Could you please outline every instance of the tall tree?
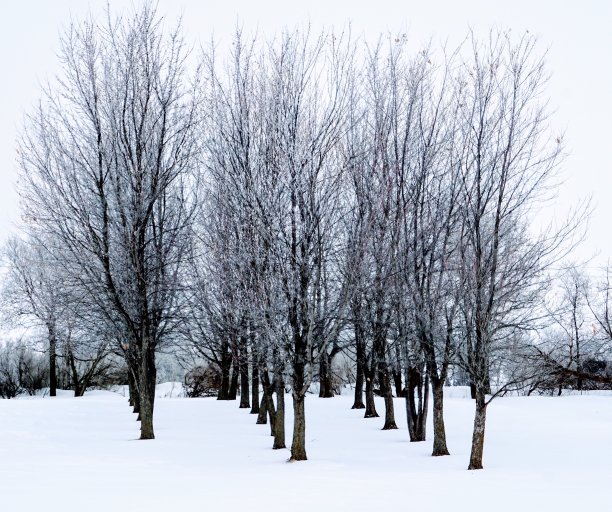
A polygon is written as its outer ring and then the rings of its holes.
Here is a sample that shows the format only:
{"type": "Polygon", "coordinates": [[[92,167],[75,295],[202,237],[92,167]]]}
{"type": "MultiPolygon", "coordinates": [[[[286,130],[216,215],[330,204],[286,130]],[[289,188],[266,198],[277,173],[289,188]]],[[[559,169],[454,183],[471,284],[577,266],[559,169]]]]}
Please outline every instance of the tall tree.
{"type": "Polygon", "coordinates": [[[141,439],[154,439],[153,418],[156,376],[155,351],[175,330],[181,290],[180,269],[190,245],[190,226],[193,212],[194,170],[198,155],[199,89],[197,82],[188,82],[185,70],[187,52],[179,27],[167,32],[153,7],[147,4],[127,17],[115,18],[109,11],[103,23],[92,19],[69,27],[62,39],[61,54],[62,71],[60,77],[46,88],[38,109],[28,117],[20,147],[21,195],[26,217],[33,229],[50,233],[61,245],[67,265],[115,329],[137,387],[141,419],[141,439]]]}
{"type": "Polygon", "coordinates": [[[474,386],[476,407],[469,469],[482,469],[482,463],[487,405],[496,394],[490,395],[490,371],[493,354],[509,337],[509,333],[526,327],[537,310],[536,305],[542,290],[548,283],[546,271],[555,260],[574,223],[533,236],[530,231],[530,214],[548,197],[561,152],[561,140],[550,136],[547,129],[547,115],[542,93],[547,80],[543,57],[537,55],[535,38],[526,33],[515,43],[507,33],[492,32],[486,44],[471,38],[470,55],[456,79],[459,123],[461,127],[460,158],[461,162],[459,268],[464,347],[461,363],[468,373],[474,386]]]}
{"type": "Polygon", "coordinates": [[[5,316],[23,324],[33,323],[44,328],[47,335],[47,349],[49,368],[49,393],[53,398],[57,393],[57,357],[61,350],[60,339],[60,332],[67,324],[70,314],[71,299],[65,288],[65,276],[60,266],[55,264],[47,250],[40,245],[41,241],[12,238],[6,243],[5,254],[8,270],[5,277],[2,301],[2,309],[5,316]]]}

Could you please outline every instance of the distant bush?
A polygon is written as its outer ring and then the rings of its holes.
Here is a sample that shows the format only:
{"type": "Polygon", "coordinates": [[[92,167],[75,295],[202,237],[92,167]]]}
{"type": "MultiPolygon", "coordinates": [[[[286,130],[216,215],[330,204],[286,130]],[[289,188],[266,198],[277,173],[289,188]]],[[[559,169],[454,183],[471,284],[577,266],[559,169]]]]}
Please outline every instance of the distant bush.
{"type": "Polygon", "coordinates": [[[221,371],[212,365],[205,366],[197,366],[192,369],[185,375],[184,382],[184,388],[187,397],[210,397],[216,395],[221,385],[221,371]]]}

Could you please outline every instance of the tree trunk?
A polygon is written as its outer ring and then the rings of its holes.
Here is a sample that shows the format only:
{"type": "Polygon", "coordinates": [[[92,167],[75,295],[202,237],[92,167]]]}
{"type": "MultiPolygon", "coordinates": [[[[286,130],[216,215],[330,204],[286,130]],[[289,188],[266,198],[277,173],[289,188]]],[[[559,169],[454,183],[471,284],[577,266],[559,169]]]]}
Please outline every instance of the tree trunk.
{"type": "Polygon", "coordinates": [[[470,460],[468,469],[471,470],[482,469],[483,452],[485,431],[486,413],[486,408],[485,395],[483,390],[476,389],[476,406],[470,460]]]}
{"type": "Polygon", "coordinates": [[[228,348],[225,344],[222,348],[221,362],[219,363],[221,371],[221,384],[218,393],[217,400],[229,400],[230,378],[230,370],[232,362],[232,358],[228,348]]]}
{"type": "Polygon", "coordinates": [[[251,382],[251,414],[258,414],[260,409],[259,386],[259,369],[255,360],[252,367],[251,382]]]}
{"type": "Polygon", "coordinates": [[[427,376],[423,381],[421,372],[416,368],[409,368],[407,378],[407,388],[405,396],[408,429],[411,442],[420,442],[426,440],[426,422],[428,411],[429,385],[427,376]]]}
{"type": "Polygon", "coordinates": [[[263,393],[257,419],[256,424],[267,424],[267,420],[269,409],[269,397],[272,392],[272,388],[267,370],[264,370],[261,375],[262,379],[263,393]]]}
{"type": "Polygon", "coordinates": [[[130,398],[130,403],[133,407],[133,413],[138,414],[140,413],[140,397],[138,389],[137,379],[139,374],[138,370],[134,368],[135,364],[133,362],[131,366],[128,362],[128,379],[130,398]]]}
{"type": "Polygon", "coordinates": [[[275,427],[276,415],[275,406],[271,390],[267,396],[266,404],[266,408],[270,422],[270,435],[273,436],[275,435],[275,427]]]}
{"type": "Polygon", "coordinates": [[[368,418],[377,417],[379,416],[376,410],[375,405],[373,387],[374,389],[374,373],[368,365],[364,365],[364,372],[366,384],[365,389],[366,401],[364,418],[368,418]]]}
{"type": "Polygon", "coordinates": [[[398,398],[403,396],[402,381],[401,371],[400,370],[396,370],[394,369],[392,373],[393,380],[395,389],[395,393],[398,398]]]}
{"type": "MultiPolygon", "coordinates": [[[[249,385],[248,359],[246,345],[241,351],[241,354],[239,366],[240,374],[240,401],[239,408],[250,408],[249,385]]],[[[247,343],[245,338],[244,343],[247,343]]]]}
{"type": "Polygon", "coordinates": [[[294,425],[290,461],[298,461],[307,460],[307,457],[305,447],[305,397],[301,392],[301,390],[295,390],[294,388],[293,395],[294,425]]]}
{"type": "Polygon", "coordinates": [[[381,390],[381,394],[384,398],[385,408],[385,422],[382,430],[387,430],[398,429],[394,418],[394,407],[392,391],[389,375],[389,370],[386,362],[381,362],[379,366],[379,381],[381,390]]]}
{"type": "Polygon", "coordinates": [[[57,376],[56,353],[56,343],[57,341],[55,325],[52,321],[48,325],[49,357],[49,394],[52,398],[56,396],[57,386],[57,376]]]}
{"type": "Polygon", "coordinates": [[[70,372],[71,383],[74,390],[74,397],[82,397],[84,393],[85,389],[81,384],[79,379],[78,370],[74,356],[72,351],[70,347],[67,347],[66,353],[66,357],[68,368],[70,372]]]}
{"type": "Polygon", "coordinates": [[[265,388],[262,396],[257,419],[255,424],[267,424],[267,413],[268,411],[267,396],[265,388]]]}
{"type": "Polygon", "coordinates": [[[363,328],[360,317],[361,313],[361,309],[358,303],[353,305],[354,327],[356,355],[355,395],[352,409],[364,409],[363,396],[364,374],[365,357],[364,336],[363,328]]]}
{"type": "Polygon", "coordinates": [[[237,364],[235,360],[232,365],[230,384],[227,397],[227,400],[236,400],[237,396],[238,388],[239,376],[240,372],[237,364]]]}
{"type": "Polygon", "coordinates": [[[475,400],[476,398],[476,387],[474,383],[472,382],[470,382],[470,395],[472,400],[475,400]]]}
{"type": "Polygon", "coordinates": [[[393,368],[392,375],[396,396],[398,398],[403,396],[402,375],[402,359],[401,355],[400,344],[396,342],[395,347],[395,364],[393,368]]]}
{"type": "Polygon", "coordinates": [[[364,353],[363,347],[360,342],[357,346],[355,386],[355,391],[354,402],[351,409],[364,409],[365,405],[363,401],[364,370],[363,360],[364,356],[363,351],[364,353]]]}
{"type": "Polygon", "coordinates": [[[155,355],[154,349],[150,347],[143,347],[144,356],[142,362],[139,382],[140,402],[141,440],[154,439],[153,418],[156,378],[155,355]]]}
{"type": "Polygon", "coordinates": [[[276,412],[274,416],[273,432],[274,438],[273,449],[282,449],[286,448],[285,437],[285,389],[283,380],[281,376],[275,378],[277,402],[276,407],[276,412]]]}
{"type": "Polygon", "coordinates": [[[328,351],[323,351],[320,357],[319,380],[320,385],[319,398],[329,398],[334,397],[334,393],[333,389],[331,367],[331,356],[326,352],[328,351]]]}
{"type": "Polygon", "coordinates": [[[358,372],[356,376],[355,388],[354,397],[354,402],[351,408],[354,409],[364,409],[365,405],[363,401],[363,383],[364,385],[363,369],[358,367],[358,372]]]}
{"type": "Polygon", "coordinates": [[[432,377],[431,379],[433,395],[433,423],[434,435],[432,456],[440,456],[449,455],[446,440],[443,412],[443,389],[444,381],[436,377],[432,377]]]}

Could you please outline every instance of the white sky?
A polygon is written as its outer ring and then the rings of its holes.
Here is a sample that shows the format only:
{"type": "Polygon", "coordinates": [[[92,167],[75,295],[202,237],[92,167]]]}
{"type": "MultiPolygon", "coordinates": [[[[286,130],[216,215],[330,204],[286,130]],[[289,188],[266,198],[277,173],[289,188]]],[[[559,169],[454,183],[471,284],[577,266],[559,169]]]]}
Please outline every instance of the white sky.
{"type": "MultiPolygon", "coordinates": [[[[548,92],[556,111],[553,121],[558,132],[565,134],[566,147],[570,154],[563,164],[565,179],[558,200],[562,208],[587,196],[592,196],[594,209],[588,237],[578,254],[581,259],[597,253],[592,265],[605,263],[612,255],[612,238],[609,227],[612,222],[612,167],[610,155],[612,138],[612,2],[605,0],[465,0],[459,1],[396,0],[308,0],[296,5],[286,0],[223,0],[159,0],[159,12],[171,19],[182,13],[187,39],[208,41],[214,29],[215,37],[228,40],[238,21],[246,28],[269,34],[283,27],[310,21],[315,28],[323,24],[341,26],[350,20],[353,33],[374,37],[382,31],[406,31],[412,41],[425,41],[431,38],[458,41],[472,26],[478,34],[492,27],[509,28],[517,32],[527,30],[539,36],[541,50],[549,49],[548,70],[553,73],[548,92]]],[[[3,3],[0,19],[0,66],[5,70],[0,80],[0,242],[10,233],[18,216],[18,201],[15,191],[15,140],[25,111],[36,103],[42,82],[57,71],[58,33],[71,17],[78,20],[90,11],[95,14],[103,11],[106,0],[21,0],[3,3]]],[[[133,1],[109,0],[112,10],[118,12],[133,5],[133,1]]]]}

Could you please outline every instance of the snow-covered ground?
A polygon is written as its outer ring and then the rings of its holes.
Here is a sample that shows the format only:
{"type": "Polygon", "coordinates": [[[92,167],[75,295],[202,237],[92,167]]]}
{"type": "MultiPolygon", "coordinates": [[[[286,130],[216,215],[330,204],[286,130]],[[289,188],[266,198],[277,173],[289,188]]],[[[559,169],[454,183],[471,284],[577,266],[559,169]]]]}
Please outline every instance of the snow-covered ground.
{"type": "MultiPolygon", "coordinates": [[[[0,510],[9,512],[50,511],[235,511],[360,511],[396,510],[447,511],[539,511],[612,510],[612,396],[524,397],[496,399],[489,409],[483,471],[467,472],[473,407],[464,390],[453,389],[445,405],[448,441],[451,457],[430,458],[431,443],[408,443],[403,399],[395,400],[398,431],[381,431],[382,419],[362,419],[363,411],[351,410],[351,396],[328,399],[307,397],[307,450],[310,461],[287,464],[288,450],[272,451],[268,426],[256,425],[254,416],[237,408],[237,402],[218,402],[213,399],[159,398],[156,403],[156,441],[138,441],[138,423],[121,394],[96,390],[77,400],[64,393],[59,398],[0,400],[0,510]]],[[[291,441],[291,401],[288,395],[287,442],[291,441]]],[[[163,385],[157,394],[164,396],[172,385],[163,385]]],[[[376,403],[380,414],[384,411],[382,401],[376,403]]]]}

